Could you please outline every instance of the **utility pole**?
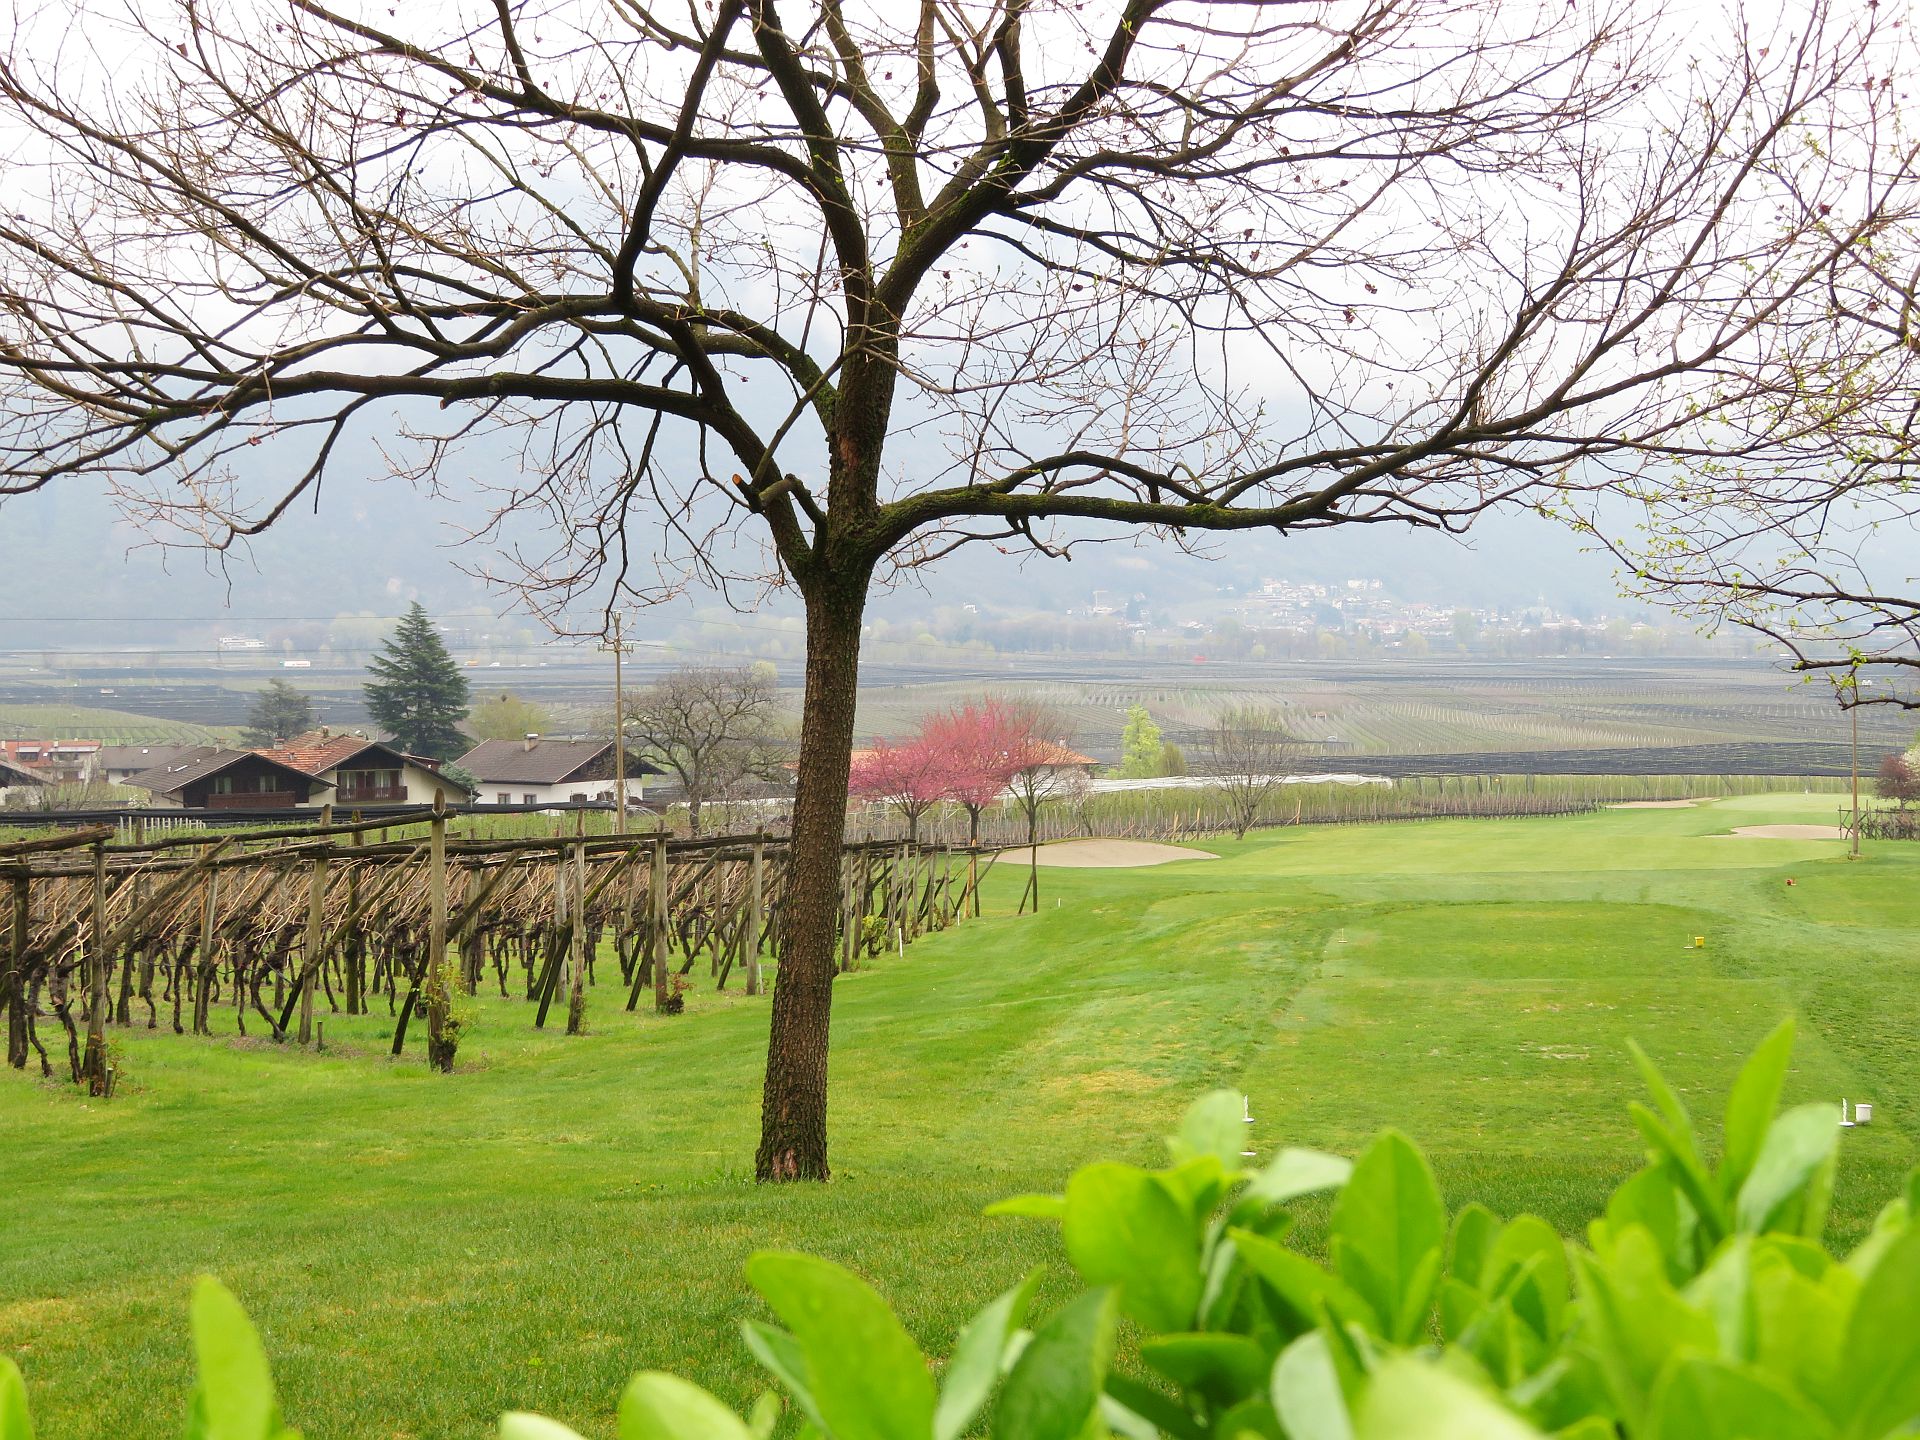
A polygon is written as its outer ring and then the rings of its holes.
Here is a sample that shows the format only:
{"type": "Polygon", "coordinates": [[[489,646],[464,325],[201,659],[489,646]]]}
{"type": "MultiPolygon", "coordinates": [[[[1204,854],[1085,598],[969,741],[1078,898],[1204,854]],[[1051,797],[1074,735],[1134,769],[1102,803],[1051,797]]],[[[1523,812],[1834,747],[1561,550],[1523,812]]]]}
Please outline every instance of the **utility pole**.
{"type": "Polygon", "coordinates": [[[611,617],[613,641],[600,649],[611,649],[614,659],[614,679],[613,730],[616,788],[616,833],[623,834],[627,831],[627,793],[625,787],[624,724],[624,707],[622,657],[626,647],[623,638],[623,613],[615,609],[611,617]]]}

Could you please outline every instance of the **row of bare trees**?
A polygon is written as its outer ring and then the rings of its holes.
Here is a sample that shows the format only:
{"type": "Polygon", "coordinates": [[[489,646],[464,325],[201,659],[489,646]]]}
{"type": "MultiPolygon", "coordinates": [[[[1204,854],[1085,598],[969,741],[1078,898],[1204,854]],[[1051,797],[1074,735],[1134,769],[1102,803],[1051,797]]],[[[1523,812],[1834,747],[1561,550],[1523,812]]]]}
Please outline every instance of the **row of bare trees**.
{"type": "Polygon", "coordinates": [[[606,608],[706,584],[797,589],[806,609],[807,670],[794,811],[793,940],[775,997],[756,1171],[766,1180],[825,1177],[833,947],[860,639],[871,586],[977,540],[1054,556],[1097,538],[1398,524],[1455,534],[1495,506],[1536,509],[1620,549],[1647,589],[1755,624],[1755,599],[1849,594],[1805,641],[1811,652],[1851,613],[1856,647],[1911,641],[1912,601],[1862,605],[1829,574],[1853,498],[1910,517],[1916,165],[1895,113],[1912,71],[1896,8],[1816,0],[1718,17],[1644,0],[1322,0],[1225,6],[1198,0],[464,0],[398,8],[308,0],[83,0],[17,11],[0,63],[7,211],[0,228],[0,494],[78,483],[107,488],[163,542],[225,548],[278,522],[373,443],[404,477],[489,498],[493,514],[462,552],[562,629],[576,599],[606,608]]]}

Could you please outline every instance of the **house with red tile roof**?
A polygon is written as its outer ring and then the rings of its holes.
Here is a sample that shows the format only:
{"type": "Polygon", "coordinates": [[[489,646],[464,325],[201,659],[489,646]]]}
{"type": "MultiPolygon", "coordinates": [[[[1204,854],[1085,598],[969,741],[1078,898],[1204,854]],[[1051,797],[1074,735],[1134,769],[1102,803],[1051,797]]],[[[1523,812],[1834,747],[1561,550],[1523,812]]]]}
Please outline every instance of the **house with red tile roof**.
{"type": "Polygon", "coordinates": [[[314,807],[331,803],[337,811],[393,806],[412,807],[431,805],[437,790],[450,803],[466,804],[472,797],[466,787],[443,774],[440,761],[407,753],[363,734],[320,728],[256,753],[324,782],[331,790],[304,803],[314,807]]]}

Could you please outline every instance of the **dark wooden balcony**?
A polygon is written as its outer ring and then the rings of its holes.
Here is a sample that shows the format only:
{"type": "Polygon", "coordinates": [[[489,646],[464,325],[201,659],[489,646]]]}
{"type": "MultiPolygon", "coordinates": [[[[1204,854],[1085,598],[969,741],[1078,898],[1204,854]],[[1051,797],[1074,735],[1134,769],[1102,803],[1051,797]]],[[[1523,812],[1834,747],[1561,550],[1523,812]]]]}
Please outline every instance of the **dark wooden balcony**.
{"type": "Polygon", "coordinates": [[[301,803],[304,797],[291,791],[256,791],[252,792],[218,793],[208,794],[205,808],[212,810],[285,809],[292,808],[301,803]]]}
{"type": "Polygon", "coordinates": [[[387,785],[339,787],[331,801],[335,806],[402,803],[407,798],[404,785],[392,784],[387,785]]]}

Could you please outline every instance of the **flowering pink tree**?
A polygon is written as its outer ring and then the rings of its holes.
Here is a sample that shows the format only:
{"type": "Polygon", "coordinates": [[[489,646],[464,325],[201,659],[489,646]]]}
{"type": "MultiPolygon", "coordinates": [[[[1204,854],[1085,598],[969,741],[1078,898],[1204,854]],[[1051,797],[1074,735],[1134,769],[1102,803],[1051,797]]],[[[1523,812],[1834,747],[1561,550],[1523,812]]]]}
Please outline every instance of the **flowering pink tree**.
{"type": "Polygon", "coordinates": [[[942,768],[946,777],[946,797],[963,806],[970,818],[969,844],[978,844],[980,817],[985,807],[1004,794],[1025,761],[1028,739],[1017,707],[991,696],[979,703],[970,702],[923,719],[920,741],[943,757],[942,768]]]}
{"type": "Polygon", "coordinates": [[[922,737],[915,737],[897,746],[877,739],[870,749],[853,754],[850,770],[849,791],[854,797],[886,804],[898,810],[907,821],[909,842],[917,842],[918,823],[925,812],[948,796],[947,758],[922,737]]]}

